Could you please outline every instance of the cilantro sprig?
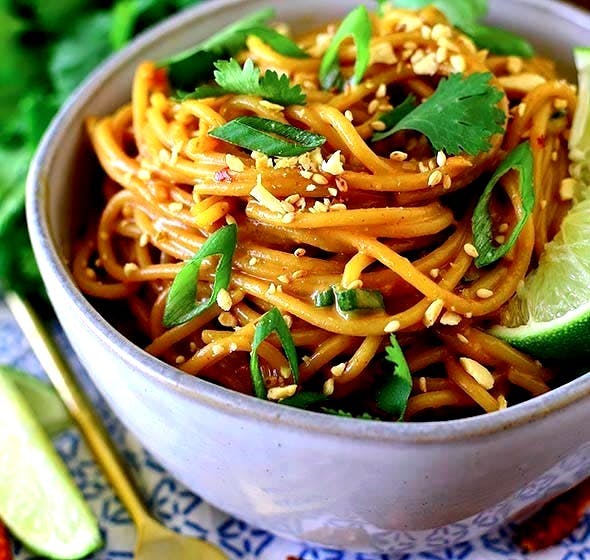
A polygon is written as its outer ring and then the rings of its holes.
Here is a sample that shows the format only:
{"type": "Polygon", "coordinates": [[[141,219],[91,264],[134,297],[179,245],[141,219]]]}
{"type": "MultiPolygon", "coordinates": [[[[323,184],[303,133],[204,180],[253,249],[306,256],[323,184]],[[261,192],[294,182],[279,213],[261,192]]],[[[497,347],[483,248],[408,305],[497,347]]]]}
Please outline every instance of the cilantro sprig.
{"type": "Polygon", "coordinates": [[[479,268],[489,265],[506,255],[514,245],[531,214],[534,208],[535,200],[534,175],[534,161],[531,147],[529,142],[524,142],[510,152],[496,170],[483,192],[475,208],[472,220],[472,228],[474,243],[479,255],[475,260],[475,265],[479,268]],[[504,244],[494,245],[493,238],[493,222],[489,210],[489,203],[496,185],[501,178],[512,170],[518,171],[519,175],[520,201],[516,201],[519,206],[517,210],[518,220],[504,244]]]}
{"type": "Polygon", "coordinates": [[[423,134],[429,139],[435,151],[444,150],[447,154],[456,155],[464,152],[473,156],[486,151],[491,147],[491,139],[494,134],[502,133],[506,114],[497,106],[505,94],[490,83],[492,73],[475,73],[466,77],[458,72],[441,81],[433,95],[400,120],[395,126],[381,134],[382,138],[401,130],[414,130],[423,134]]]}
{"type": "Polygon", "coordinates": [[[170,289],[166,302],[163,320],[164,325],[168,328],[184,324],[208,309],[214,304],[220,291],[228,288],[230,282],[233,256],[237,242],[237,227],[234,223],[219,229],[208,238],[197,253],[182,268],[175,278],[170,289]],[[220,255],[210,298],[202,302],[197,302],[197,287],[201,263],[207,258],[216,255],[220,255]]]}
{"type": "Polygon", "coordinates": [[[378,389],[376,399],[378,408],[399,420],[403,420],[408,401],[412,388],[412,379],[410,370],[400,345],[393,333],[390,337],[390,344],[385,348],[386,354],[385,360],[393,364],[393,371],[387,376],[378,389]]]}
{"type": "Polygon", "coordinates": [[[197,87],[194,92],[183,97],[183,99],[200,99],[210,97],[215,97],[227,94],[234,94],[253,95],[284,106],[305,104],[307,98],[299,85],[291,85],[287,76],[283,74],[279,76],[274,70],[268,70],[262,75],[251,59],[247,59],[243,67],[234,59],[228,60],[219,60],[214,63],[215,68],[214,75],[218,87],[207,85],[197,87]]]}
{"type": "Polygon", "coordinates": [[[404,101],[390,111],[380,116],[379,120],[385,124],[386,128],[383,132],[375,132],[371,139],[374,142],[382,140],[394,134],[394,127],[404,118],[414,110],[417,104],[416,97],[411,93],[404,101]]]}

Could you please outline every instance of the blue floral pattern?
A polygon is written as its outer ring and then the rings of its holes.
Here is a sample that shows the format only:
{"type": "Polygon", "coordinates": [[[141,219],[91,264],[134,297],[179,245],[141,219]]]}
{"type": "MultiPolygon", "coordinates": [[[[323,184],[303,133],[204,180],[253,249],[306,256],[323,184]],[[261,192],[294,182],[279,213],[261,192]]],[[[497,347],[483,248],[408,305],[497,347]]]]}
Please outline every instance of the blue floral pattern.
{"type": "MultiPolygon", "coordinates": [[[[519,492],[514,500],[505,502],[464,522],[421,534],[401,532],[372,535],[372,542],[376,549],[399,551],[397,555],[350,552],[289,542],[216,510],[171,477],[158,463],[125,429],[98,395],[90,383],[86,382],[86,388],[131,470],[139,482],[153,514],[173,530],[208,540],[220,546],[232,560],[284,560],[289,556],[307,560],[590,560],[590,514],[585,517],[580,527],[561,544],[541,553],[524,556],[512,542],[512,527],[506,527],[472,539],[472,532],[497,526],[497,522],[513,513],[515,505],[553,493],[559,487],[567,488],[568,482],[556,471],[550,471],[519,492]],[[419,551],[422,546],[438,549],[433,552],[419,551]]],[[[77,432],[72,430],[56,438],[56,446],[85,497],[99,519],[106,547],[88,560],[131,560],[135,534],[131,520],[103,477],[77,432]]],[[[8,363],[39,376],[43,376],[42,370],[6,309],[0,305],[0,363],[8,363]]],[[[564,460],[559,472],[586,473],[590,472],[590,447],[564,460]]],[[[57,326],[54,333],[77,371],[83,372],[79,362],[68,347],[62,332],[57,326]]],[[[15,560],[37,560],[31,554],[15,543],[15,560]]]]}

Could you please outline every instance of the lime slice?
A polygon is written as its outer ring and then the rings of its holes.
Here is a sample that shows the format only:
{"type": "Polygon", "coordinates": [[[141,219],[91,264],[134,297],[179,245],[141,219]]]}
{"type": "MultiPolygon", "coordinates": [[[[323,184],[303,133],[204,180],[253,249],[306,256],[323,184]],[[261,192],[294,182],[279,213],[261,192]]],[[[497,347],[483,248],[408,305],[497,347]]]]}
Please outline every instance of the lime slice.
{"type": "Polygon", "coordinates": [[[53,447],[49,438],[13,382],[6,376],[0,375],[0,517],[11,532],[35,553],[51,558],[67,560],[82,558],[98,548],[102,543],[97,522],[62,461],[53,447]]]}
{"type": "Polygon", "coordinates": [[[34,415],[51,438],[55,436],[72,426],[71,418],[61,400],[55,391],[51,386],[28,374],[7,366],[0,366],[0,376],[6,377],[13,382],[16,387],[23,396],[34,415]]]}
{"type": "Polygon", "coordinates": [[[525,282],[508,306],[502,317],[502,326],[494,326],[490,331],[500,338],[538,358],[551,358],[576,357],[590,354],[590,48],[575,49],[575,59],[579,74],[579,101],[570,137],[570,157],[572,161],[572,175],[577,183],[576,202],[563,221],[559,233],[546,247],[540,259],[538,268],[527,276],[525,282]]]}

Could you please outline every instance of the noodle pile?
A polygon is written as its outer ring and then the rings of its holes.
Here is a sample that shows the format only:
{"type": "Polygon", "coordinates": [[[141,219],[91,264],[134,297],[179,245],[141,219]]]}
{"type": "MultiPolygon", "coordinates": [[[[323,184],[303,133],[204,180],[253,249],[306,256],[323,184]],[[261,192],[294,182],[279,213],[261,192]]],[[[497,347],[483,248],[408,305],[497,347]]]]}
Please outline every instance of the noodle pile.
{"type": "MultiPolygon", "coordinates": [[[[405,420],[445,419],[495,411],[549,390],[553,373],[537,361],[486,333],[536,262],[546,242],[554,236],[571,202],[560,186],[568,174],[567,139],[576,104],[575,88],[557,77],[550,59],[495,56],[476,49],[470,39],[449,26],[439,11],[429,7],[419,12],[390,10],[382,17],[372,16],[371,63],[360,84],[340,91],[322,91],[318,81],[319,64],[336,27],[332,24],[298,38],[298,44],[312,56],[303,60],[283,56],[253,35],[237,60],[251,59],[262,71],[272,69],[285,74],[307,94],[307,105],[283,107],[248,94],[178,101],[168,83],[166,70],[146,61],[136,70],[130,103],[106,118],[90,119],[87,125],[92,144],[107,176],[103,184],[104,207],[96,224],[88,229],[76,248],[72,271],[82,291],[93,298],[125,301],[148,352],[185,372],[252,395],[249,354],[257,319],[274,306],[285,316],[299,355],[299,389],[318,390],[354,411],[380,415],[370,397],[372,388],[389,365],[382,358],[391,333],[396,333],[412,373],[413,385],[405,420]],[[493,135],[489,151],[475,156],[434,153],[427,139],[418,133],[402,132],[375,144],[368,139],[383,126],[376,118],[412,93],[421,101],[431,96],[441,78],[455,72],[493,72],[493,85],[507,94],[500,106],[507,116],[503,134],[493,135]],[[511,251],[491,267],[475,269],[471,219],[482,189],[507,153],[528,138],[534,157],[535,209],[511,251]],[[213,307],[183,325],[165,329],[162,319],[171,282],[213,231],[237,222],[238,238],[229,290],[213,307]],[[273,158],[245,151],[208,135],[211,130],[241,115],[257,115],[321,134],[328,140],[322,148],[294,158],[273,158]],[[333,307],[316,307],[312,296],[334,285],[380,290],[386,309],[341,315],[333,307]],[[268,199],[249,195],[257,184],[268,199]]],[[[258,347],[265,383],[275,401],[290,393],[293,380],[277,339],[269,338],[258,347]]],[[[491,208],[499,244],[518,220],[518,174],[504,175],[491,208]]],[[[216,261],[209,258],[201,267],[198,296],[209,297],[216,261]]],[[[353,42],[344,42],[339,52],[344,73],[350,75],[356,58],[353,42]]]]}

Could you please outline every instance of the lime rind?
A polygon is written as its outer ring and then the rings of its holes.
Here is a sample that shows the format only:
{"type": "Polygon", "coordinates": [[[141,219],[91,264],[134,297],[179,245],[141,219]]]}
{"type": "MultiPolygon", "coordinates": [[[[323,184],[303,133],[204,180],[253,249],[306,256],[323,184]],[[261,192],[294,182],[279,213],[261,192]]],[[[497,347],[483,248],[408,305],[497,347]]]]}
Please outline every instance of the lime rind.
{"type": "Polygon", "coordinates": [[[72,420],[61,400],[53,388],[49,385],[31,375],[8,366],[0,366],[0,376],[4,376],[11,380],[24,398],[35,416],[50,437],[55,437],[65,430],[72,427],[72,420]]]}
{"type": "Polygon", "coordinates": [[[36,554],[55,559],[72,560],[83,558],[100,547],[102,542],[97,522],[63,462],[53,447],[49,438],[12,381],[6,376],[0,376],[0,472],[0,516],[11,532],[36,554]]]}

